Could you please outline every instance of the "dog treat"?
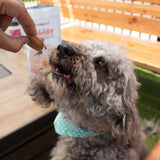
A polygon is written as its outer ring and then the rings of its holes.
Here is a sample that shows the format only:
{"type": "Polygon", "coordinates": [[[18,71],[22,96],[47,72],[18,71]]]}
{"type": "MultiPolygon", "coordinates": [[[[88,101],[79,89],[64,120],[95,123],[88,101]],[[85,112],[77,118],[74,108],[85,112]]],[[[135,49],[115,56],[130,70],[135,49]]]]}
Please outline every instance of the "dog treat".
{"type": "Polygon", "coordinates": [[[44,46],[44,42],[43,41],[40,37],[33,35],[27,35],[27,36],[29,39],[28,45],[32,48],[38,51],[42,50],[44,46]]]}

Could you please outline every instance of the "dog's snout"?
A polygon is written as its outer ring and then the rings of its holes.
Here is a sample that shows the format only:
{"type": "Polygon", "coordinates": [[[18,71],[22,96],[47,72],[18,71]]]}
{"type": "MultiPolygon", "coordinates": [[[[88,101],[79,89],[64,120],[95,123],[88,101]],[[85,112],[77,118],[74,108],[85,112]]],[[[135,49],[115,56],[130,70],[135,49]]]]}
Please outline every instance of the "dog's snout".
{"type": "Polygon", "coordinates": [[[57,56],[59,56],[61,58],[66,58],[70,56],[73,56],[75,54],[74,50],[70,45],[66,44],[62,43],[64,44],[60,44],[57,49],[57,56]]]}

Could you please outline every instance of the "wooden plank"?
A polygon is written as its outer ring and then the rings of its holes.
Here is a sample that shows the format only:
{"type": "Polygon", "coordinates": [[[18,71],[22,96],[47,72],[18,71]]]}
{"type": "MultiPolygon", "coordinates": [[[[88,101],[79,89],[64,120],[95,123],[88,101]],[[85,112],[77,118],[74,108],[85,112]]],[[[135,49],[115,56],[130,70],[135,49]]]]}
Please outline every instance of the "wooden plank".
{"type": "Polygon", "coordinates": [[[49,0],[36,0],[38,5],[53,5],[58,3],[53,2],[55,1],[49,0]]]}
{"type": "Polygon", "coordinates": [[[102,24],[109,25],[122,28],[129,29],[135,31],[143,32],[144,33],[148,33],[154,35],[160,36],[160,19],[151,19],[143,17],[130,15],[126,15],[122,14],[114,13],[99,11],[95,10],[70,7],[62,6],[61,8],[62,16],[65,17],[81,20],[83,20],[87,22],[97,23],[102,24]]]}
{"type": "Polygon", "coordinates": [[[40,0],[41,4],[46,4],[50,5],[55,4],[76,5],[80,6],[96,8],[103,9],[108,9],[112,10],[125,12],[136,13],[154,16],[156,17],[160,17],[160,6],[158,5],[148,5],[138,4],[130,3],[118,2],[112,1],[114,2],[107,1],[91,0],[93,1],[76,0],[55,0],[51,1],[47,0],[40,0]]]}
{"type": "Polygon", "coordinates": [[[1,125],[0,128],[1,132],[0,133],[0,138],[1,138],[9,134],[31,122],[42,116],[47,113],[52,109],[50,108],[43,108],[39,106],[34,104],[28,95],[26,95],[23,93],[19,93],[14,97],[10,97],[1,103],[0,102],[1,110],[3,111],[0,116],[1,125]],[[12,102],[12,106],[11,104],[12,102]]]}
{"type": "Polygon", "coordinates": [[[160,4],[160,1],[158,0],[129,0],[133,2],[135,1],[146,2],[148,2],[152,4],[160,4]]]}
{"type": "MultiPolygon", "coordinates": [[[[132,3],[136,1],[140,2],[144,2],[142,3],[147,2],[151,4],[160,4],[160,1],[158,0],[126,0],[128,1],[126,2],[130,1],[130,3],[132,3]]],[[[38,0],[39,1],[51,1],[55,3],[73,3],[75,2],[73,2],[74,0],[38,0]]],[[[107,0],[88,0],[88,2],[93,2],[94,4],[94,1],[101,2],[99,3],[103,2],[101,3],[106,3],[109,1],[107,0]]],[[[85,0],[81,0],[79,1],[83,3],[84,1],[85,0]]],[[[78,3],[79,0],[76,0],[75,1],[76,4],[77,2],[78,3]]],[[[125,1],[127,1],[125,0],[123,0],[125,1]]]]}
{"type": "Polygon", "coordinates": [[[152,150],[145,160],[160,160],[160,139],[158,142],[152,150]]]}
{"type": "Polygon", "coordinates": [[[11,133],[29,123],[30,123],[36,119],[48,113],[53,109],[52,107],[48,108],[43,108],[34,103],[26,92],[26,90],[30,80],[29,75],[27,61],[27,55],[25,51],[23,50],[17,53],[12,53],[7,51],[1,50],[0,51],[0,63],[12,73],[11,75],[4,77],[0,79],[0,111],[1,109],[0,116],[0,123],[1,121],[0,130],[0,138],[1,138],[11,133]]]}
{"type": "Polygon", "coordinates": [[[59,0],[59,3],[63,4],[72,5],[76,5],[80,6],[96,8],[110,10],[121,11],[123,12],[136,13],[154,16],[156,17],[160,17],[160,6],[158,5],[148,5],[138,4],[130,3],[118,2],[112,1],[114,2],[107,1],[91,0],[93,1],[76,0],[59,0]]]}
{"type": "MultiPolygon", "coordinates": [[[[77,39],[83,37],[83,40],[90,39],[96,39],[106,41],[111,41],[117,44],[121,42],[122,41],[124,41],[126,47],[129,51],[131,50],[135,52],[136,55],[135,49],[136,50],[138,50],[137,56],[138,54],[139,56],[139,52],[143,53],[141,54],[148,57],[147,58],[151,60],[154,59],[154,60],[157,59],[157,64],[160,65],[160,60],[159,62],[160,57],[160,53],[159,55],[158,53],[160,49],[160,43],[152,43],[148,41],[142,41],[138,39],[131,39],[131,38],[106,32],[95,30],[87,29],[82,27],[78,27],[74,26],[76,27],[71,27],[71,30],[67,28],[65,31],[63,29],[62,33],[67,32],[72,35],[73,35],[77,34],[77,39]],[[149,53],[151,54],[146,54],[149,53]],[[72,31],[72,34],[71,33],[72,31]]],[[[74,41],[74,39],[72,36],[73,40],[71,41],[74,41]]],[[[63,34],[62,35],[63,37],[63,34]]]]}
{"type": "Polygon", "coordinates": [[[159,52],[160,48],[160,43],[153,43],[146,41],[142,41],[138,39],[134,39],[127,37],[106,32],[102,32],[102,31],[88,29],[81,27],[75,26],[71,26],[73,27],[65,28],[62,31],[62,39],[67,42],[77,43],[81,43],[81,42],[89,39],[90,40],[94,40],[111,41],[116,44],[118,44],[123,41],[124,41],[126,48],[128,49],[127,56],[132,59],[135,63],[142,67],[147,68],[149,69],[160,73],[160,56],[159,52]]]}
{"type": "Polygon", "coordinates": [[[159,17],[160,13],[159,12],[159,5],[150,5],[153,4],[160,4],[160,1],[154,0],[129,0],[132,2],[136,1],[143,2],[148,2],[152,4],[148,5],[138,4],[131,3],[115,2],[116,1],[111,2],[106,0],[105,1],[95,0],[86,1],[82,0],[37,0],[37,3],[40,4],[50,5],[59,4],[75,5],[89,7],[99,8],[115,10],[121,11],[125,12],[136,13],[142,14],[155,16],[159,17]]]}

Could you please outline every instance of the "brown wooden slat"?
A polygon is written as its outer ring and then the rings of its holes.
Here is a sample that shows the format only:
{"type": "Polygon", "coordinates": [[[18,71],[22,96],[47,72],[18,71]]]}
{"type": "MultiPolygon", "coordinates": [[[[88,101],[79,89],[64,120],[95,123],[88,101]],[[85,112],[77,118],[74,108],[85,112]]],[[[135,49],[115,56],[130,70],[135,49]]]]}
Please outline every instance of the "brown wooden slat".
{"type": "MultiPolygon", "coordinates": [[[[110,2],[106,0],[107,1],[93,0],[88,1],[80,0],[36,0],[38,4],[44,4],[49,5],[58,4],[62,3],[63,4],[81,5],[83,6],[90,4],[89,6],[93,7],[102,8],[105,6],[109,6],[112,5],[112,7],[117,7],[113,4],[119,3],[117,2],[110,2]],[[102,5],[103,7],[101,7],[102,5]]],[[[143,2],[148,2],[152,4],[160,4],[160,1],[158,0],[129,0],[132,2],[136,1],[143,2]]],[[[124,3],[124,6],[127,6],[128,4],[125,5],[124,3]]],[[[122,9],[124,8],[121,4],[122,9]]],[[[136,5],[132,5],[135,6],[136,8],[136,5]]],[[[154,7],[153,8],[154,10],[154,7]]]]}
{"type": "Polygon", "coordinates": [[[148,15],[159,17],[160,17],[160,6],[158,5],[149,5],[137,4],[129,3],[113,2],[108,1],[92,0],[88,1],[80,0],[59,0],[59,3],[64,4],[71,5],[75,5],[87,7],[99,8],[103,9],[107,9],[119,11],[125,12],[136,13],[148,15]]]}
{"type": "Polygon", "coordinates": [[[75,26],[71,26],[73,27],[65,28],[62,31],[62,39],[67,42],[77,43],[81,43],[81,42],[89,39],[90,40],[94,40],[111,41],[115,43],[116,44],[120,43],[121,41],[125,41],[127,49],[128,49],[127,56],[130,58],[139,66],[150,69],[150,70],[155,71],[160,73],[160,56],[159,52],[160,48],[160,44],[158,43],[153,43],[146,41],[142,41],[137,39],[133,39],[126,37],[110,33],[101,31],[88,29],[81,27],[75,26]]]}
{"type": "Polygon", "coordinates": [[[146,158],[145,160],[160,160],[160,139],[158,142],[154,147],[150,153],[146,158]]]}
{"type": "MultiPolygon", "coordinates": [[[[137,39],[127,37],[111,33],[95,30],[83,28],[84,27],[73,26],[62,30],[62,35],[63,37],[63,33],[67,33],[67,32],[73,36],[77,37],[76,39],[80,39],[81,41],[81,37],[83,37],[82,41],[89,39],[96,39],[106,41],[111,41],[117,44],[121,42],[122,41],[124,41],[125,45],[129,51],[135,52],[134,55],[145,57],[151,62],[157,62],[154,64],[158,64],[160,67],[160,54],[158,54],[160,49],[160,43],[152,43],[148,41],[144,41],[137,39]]],[[[72,36],[74,42],[75,39],[72,36]]]]}
{"type": "Polygon", "coordinates": [[[136,16],[130,15],[125,15],[116,13],[112,13],[94,10],[70,7],[62,6],[61,8],[62,16],[65,17],[72,18],[89,22],[93,22],[101,24],[109,25],[122,28],[128,29],[145,33],[147,33],[155,35],[160,36],[160,19],[151,19],[143,17],[136,16]]]}
{"type": "Polygon", "coordinates": [[[53,0],[36,0],[38,5],[51,5],[58,4],[55,2],[53,1],[55,0],[51,1],[53,0]]]}
{"type": "Polygon", "coordinates": [[[133,2],[134,1],[147,2],[154,4],[160,4],[160,1],[158,0],[129,0],[133,2]]]}

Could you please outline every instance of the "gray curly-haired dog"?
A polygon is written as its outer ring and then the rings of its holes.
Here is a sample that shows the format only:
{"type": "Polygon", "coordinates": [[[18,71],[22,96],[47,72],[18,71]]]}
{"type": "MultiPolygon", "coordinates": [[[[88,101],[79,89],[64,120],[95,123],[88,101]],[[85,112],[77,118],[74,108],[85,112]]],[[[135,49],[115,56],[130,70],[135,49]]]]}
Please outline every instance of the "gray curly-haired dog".
{"type": "Polygon", "coordinates": [[[62,44],[58,46],[57,51],[51,52],[50,61],[51,69],[43,70],[38,73],[32,80],[31,84],[29,87],[29,93],[35,101],[42,105],[48,105],[53,101],[56,109],[65,115],[65,118],[75,125],[90,132],[99,133],[99,134],[86,137],[76,137],[64,135],[60,135],[57,145],[52,152],[52,160],[140,160],[140,159],[144,160],[146,153],[145,136],[142,131],[138,114],[136,107],[137,92],[137,88],[139,84],[136,79],[133,69],[133,65],[131,61],[124,56],[125,51],[110,42],[94,41],[86,41],[78,45],[69,46],[68,44],[62,44]]]}

